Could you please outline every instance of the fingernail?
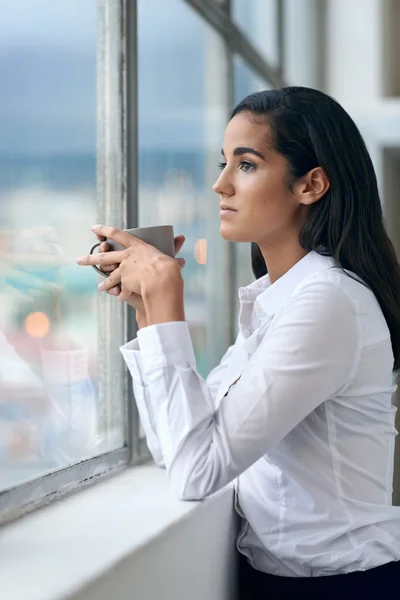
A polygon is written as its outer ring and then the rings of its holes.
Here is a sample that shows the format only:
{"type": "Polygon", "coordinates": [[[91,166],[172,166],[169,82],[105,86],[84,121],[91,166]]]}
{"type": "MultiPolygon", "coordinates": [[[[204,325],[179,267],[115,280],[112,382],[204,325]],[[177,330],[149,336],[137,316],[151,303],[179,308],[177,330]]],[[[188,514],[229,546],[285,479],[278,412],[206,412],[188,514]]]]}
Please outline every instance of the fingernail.
{"type": "Polygon", "coordinates": [[[76,262],[79,264],[83,264],[84,260],[84,257],[79,257],[76,262]]]}
{"type": "Polygon", "coordinates": [[[97,287],[97,289],[101,291],[102,290],[104,289],[104,283],[100,283],[97,287]]]}
{"type": "Polygon", "coordinates": [[[91,230],[95,230],[101,227],[101,224],[95,224],[91,226],[91,230]]]}

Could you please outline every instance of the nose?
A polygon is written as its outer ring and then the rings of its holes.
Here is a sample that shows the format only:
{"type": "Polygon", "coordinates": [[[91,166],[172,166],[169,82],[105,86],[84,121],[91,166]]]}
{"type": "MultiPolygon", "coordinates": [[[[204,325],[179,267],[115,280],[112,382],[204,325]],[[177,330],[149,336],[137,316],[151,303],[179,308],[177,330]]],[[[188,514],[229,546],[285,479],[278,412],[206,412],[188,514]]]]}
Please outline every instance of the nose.
{"type": "Polygon", "coordinates": [[[234,190],[233,186],[227,171],[227,167],[221,172],[219,177],[213,186],[213,191],[220,196],[229,196],[233,194],[234,190]]]}

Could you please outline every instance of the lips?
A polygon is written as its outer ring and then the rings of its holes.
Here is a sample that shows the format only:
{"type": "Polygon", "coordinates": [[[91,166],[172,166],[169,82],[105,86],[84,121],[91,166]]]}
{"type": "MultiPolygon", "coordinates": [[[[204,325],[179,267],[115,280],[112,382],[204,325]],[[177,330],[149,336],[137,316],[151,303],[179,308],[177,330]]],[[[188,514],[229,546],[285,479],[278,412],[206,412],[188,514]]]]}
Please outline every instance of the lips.
{"type": "Polygon", "coordinates": [[[238,211],[234,208],[225,204],[220,204],[220,208],[221,212],[223,211],[236,212],[238,211]]]}
{"type": "Polygon", "coordinates": [[[222,218],[232,216],[234,216],[238,211],[231,209],[221,209],[219,214],[221,219],[222,218]]]}

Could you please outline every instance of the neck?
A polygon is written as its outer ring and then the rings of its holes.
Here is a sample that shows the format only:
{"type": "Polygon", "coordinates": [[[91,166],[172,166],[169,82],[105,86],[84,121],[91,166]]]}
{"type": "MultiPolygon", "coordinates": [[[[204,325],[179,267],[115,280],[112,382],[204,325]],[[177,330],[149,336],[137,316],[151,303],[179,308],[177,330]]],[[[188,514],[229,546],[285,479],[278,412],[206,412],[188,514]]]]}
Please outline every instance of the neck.
{"type": "Polygon", "coordinates": [[[260,244],[259,246],[266,264],[271,284],[276,281],[286,273],[298,262],[310,252],[302,248],[297,239],[292,243],[288,243],[286,240],[285,244],[279,245],[272,245],[260,244]]]}

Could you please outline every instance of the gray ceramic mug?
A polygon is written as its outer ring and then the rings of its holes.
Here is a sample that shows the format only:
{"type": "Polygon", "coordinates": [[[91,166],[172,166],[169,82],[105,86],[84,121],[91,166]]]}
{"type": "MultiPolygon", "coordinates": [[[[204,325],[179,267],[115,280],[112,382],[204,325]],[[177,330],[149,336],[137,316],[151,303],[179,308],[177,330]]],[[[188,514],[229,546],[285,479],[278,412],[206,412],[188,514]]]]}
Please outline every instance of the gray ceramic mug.
{"type": "MultiPolygon", "coordinates": [[[[123,230],[131,235],[138,238],[147,243],[157,248],[161,252],[173,258],[175,257],[174,231],[172,225],[165,225],[161,226],[156,226],[130,229],[123,230]]],[[[116,251],[123,250],[126,248],[112,240],[108,239],[107,240],[111,251],[116,251]]],[[[95,265],[91,265],[101,276],[108,277],[109,273],[106,273],[95,265]]],[[[97,242],[90,250],[90,254],[94,253],[95,249],[99,247],[102,242],[97,242]]]]}

